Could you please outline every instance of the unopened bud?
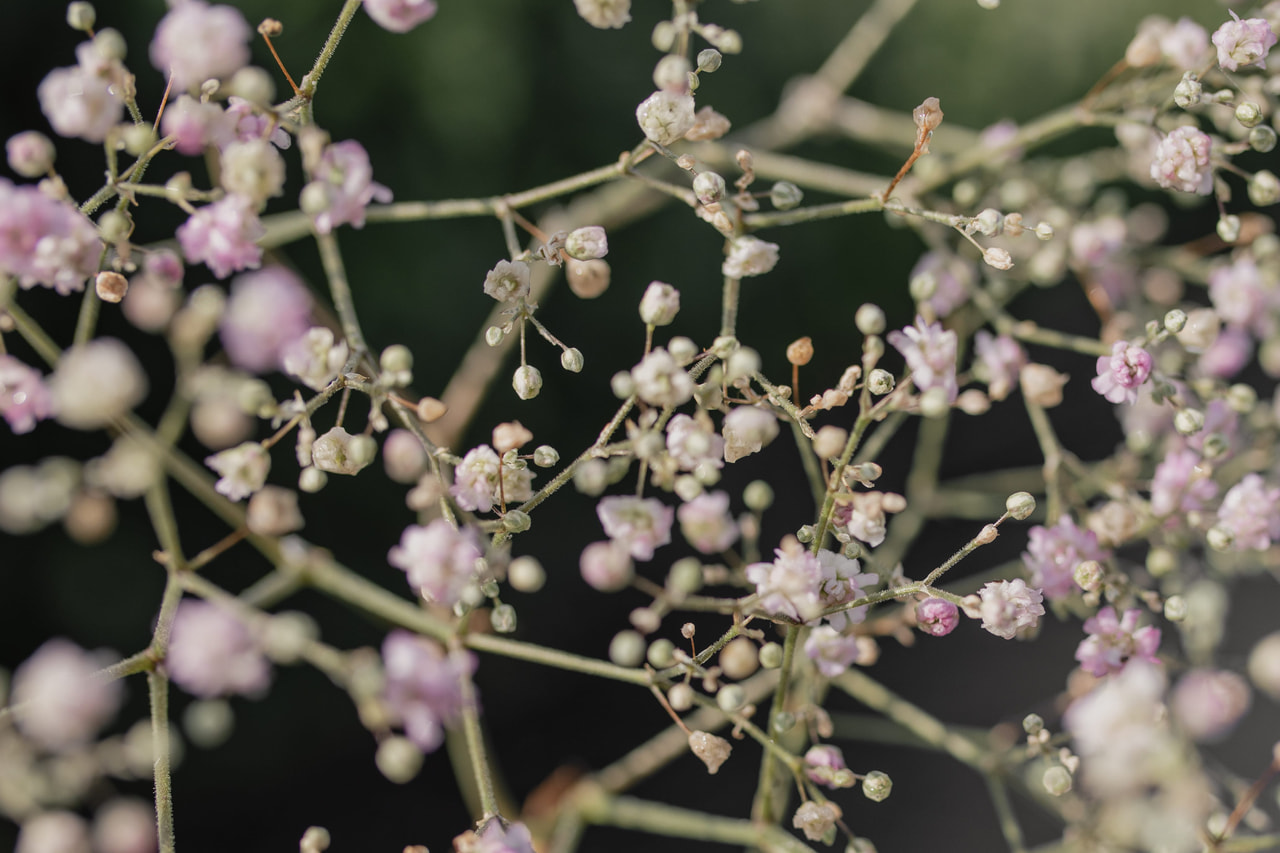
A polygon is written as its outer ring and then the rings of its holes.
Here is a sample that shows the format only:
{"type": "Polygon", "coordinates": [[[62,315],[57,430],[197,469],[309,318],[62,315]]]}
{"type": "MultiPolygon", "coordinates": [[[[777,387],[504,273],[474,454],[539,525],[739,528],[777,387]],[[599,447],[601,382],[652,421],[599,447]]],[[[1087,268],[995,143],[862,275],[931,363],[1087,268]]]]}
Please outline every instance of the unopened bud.
{"type": "Polygon", "coordinates": [[[807,364],[812,360],[814,353],[814,349],[811,337],[806,336],[796,340],[789,344],[786,350],[786,356],[789,363],[795,366],[802,366],[807,364]]]}
{"type": "Polygon", "coordinates": [[[1265,170],[1259,170],[1249,181],[1247,185],[1248,197],[1253,204],[1260,207],[1272,205],[1280,200],[1280,179],[1272,172],[1265,170]]]}
{"type": "Polygon", "coordinates": [[[102,271],[95,277],[95,292],[102,301],[110,303],[118,303],[122,301],[128,291],[128,281],[122,274],[112,271],[102,271]]]}
{"type": "Polygon", "coordinates": [[[1030,493],[1023,491],[1011,494],[1006,500],[1006,510],[1013,519],[1024,520],[1030,517],[1036,508],[1036,500],[1030,493]]]}
{"type": "Polygon", "coordinates": [[[875,802],[882,802],[890,795],[892,787],[892,781],[888,775],[880,771],[872,771],[863,778],[862,789],[865,796],[875,802]]]}
{"type": "Polygon", "coordinates": [[[1242,102],[1235,108],[1235,119],[1243,126],[1251,129],[1259,125],[1263,117],[1262,112],[1258,104],[1251,102],[1242,102]]]}
{"type": "Polygon", "coordinates": [[[527,365],[523,365],[514,372],[512,383],[513,388],[520,399],[525,400],[533,399],[540,393],[543,383],[540,372],[537,368],[527,365]]]}
{"type": "Polygon", "coordinates": [[[561,359],[562,368],[570,372],[577,373],[582,371],[584,364],[584,358],[580,350],[576,348],[568,348],[562,352],[561,359]]]}
{"type": "Polygon", "coordinates": [[[871,393],[878,396],[887,394],[893,390],[895,386],[895,381],[893,375],[887,371],[877,367],[868,374],[867,387],[871,393]]]}
{"type": "Polygon", "coordinates": [[[419,420],[425,423],[431,423],[440,419],[447,413],[447,406],[441,401],[436,398],[428,396],[421,399],[418,403],[416,409],[416,414],[419,420]]]}
{"type": "Polygon", "coordinates": [[[798,186],[791,182],[782,181],[774,183],[770,191],[770,202],[777,210],[788,210],[796,207],[803,201],[803,192],[798,186]]]}
{"type": "Polygon", "coordinates": [[[863,335],[878,335],[884,332],[886,325],[886,318],[882,309],[878,306],[867,302],[858,308],[855,317],[855,325],[863,335]]]}

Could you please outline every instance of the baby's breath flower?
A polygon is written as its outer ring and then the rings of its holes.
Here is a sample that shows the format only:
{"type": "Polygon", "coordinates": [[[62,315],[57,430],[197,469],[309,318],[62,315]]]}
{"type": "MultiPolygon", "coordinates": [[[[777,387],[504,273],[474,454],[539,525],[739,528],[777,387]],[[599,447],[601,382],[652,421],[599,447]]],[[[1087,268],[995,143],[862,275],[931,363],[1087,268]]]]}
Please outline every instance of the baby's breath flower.
{"type": "Polygon", "coordinates": [[[484,292],[499,302],[513,301],[528,296],[530,284],[530,270],[528,265],[521,261],[511,261],[501,260],[486,276],[484,284],[484,292]]]}
{"type": "Polygon", "coordinates": [[[363,0],[365,11],[378,25],[391,32],[405,33],[436,15],[437,7],[435,0],[363,0]]]}
{"type": "Polygon", "coordinates": [[[1214,33],[1211,40],[1217,49],[1218,64],[1225,70],[1236,71],[1242,66],[1254,65],[1265,70],[1265,60],[1270,48],[1276,44],[1278,38],[1264,18],[1252,18],[1241,20],[1235,12],[1229,10],[1233,19],[1221,25],[1214,33]]]}
{"type": "Polygon", "coordinates": [[[241,500],[262,488],[270,468],[270,457],[259,442],[247,442],[238,446],[207,457],[205,462],[221,476],[214,487],[217,491],[234,501],[241,500]]]}
{"type": "Polygon", "coordinates": [[[590,25],[599,29],[621,28],[631,20],[630,11],[631,0],[574,0],[577,12],[590,25]]]}
{"type": "Polygon", "coordinates": [[[1169,133],[1157,146],[1150,168],[1150,177],[1163,187],[1189,193],[1208,195],[1213,191],[1213,171],[1210,164],[1211,138],[1193,126],[1182,126],[1169,133]]]}
{"type": "Polygon", "coordinates": [[[669,145],[682,138],[694,125],[695,121],[693,96],[686,94],[680,94],[662,90],[654,92],[637,107],[636,115],[640,128],[648,139],[660,145],[669,145]]]}
{"type": "Polygon", "coordinates": [[[728,256],[722,265],[722,274],[729,278],[739,279],[750,276],[762,275],[772,270],[779,260],[779,246],[751,236],[744,236],[733,239],[728,256]]]}

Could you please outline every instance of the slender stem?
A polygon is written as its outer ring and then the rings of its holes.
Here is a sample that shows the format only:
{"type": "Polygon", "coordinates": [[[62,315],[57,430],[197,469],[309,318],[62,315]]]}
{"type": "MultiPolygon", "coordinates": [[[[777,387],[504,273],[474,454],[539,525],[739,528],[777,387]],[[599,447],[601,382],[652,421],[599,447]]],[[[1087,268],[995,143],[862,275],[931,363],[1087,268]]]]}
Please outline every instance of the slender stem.
{"type": "MultiPolygon", "coordinates": [[[[471,764],[472,773],[476,786],[482,813],[476,823],[482,822],[498,814],[499,810],[493,783],[485,753],[484,738],[479,719],[479,709],[474,687],[468,667],[459,667],[458,685],[462,701],[461,706],[462,729],[466,741],[471,764]]],[[[451,654],[465,654],[456,641],[451,644],[451,654]]]]}
{"type": "Polygon", "coordinates": [[[316,238],[335,308],[338,313],[344,336],[353,351],[361,354],[369,351],[357,318],[354,301],[335,235],[331,232],[324,234],[317,233],[316,238]]]}
{"type": "MultiPolygon", "coordinates": [[[[778,759],[771,750],[764,750],[753,805],[753,816],[763,824],[775,824],[782,818],[779,812],[780,804],[776,802],[774,780],[778,770],[778,759]]],[[[793,671],[797,642],[801,627],[792,625],[788,628],[783,647],[783,660],[779,670],[779,677],[767,720],[767,729],[771,740],[776,740],[774,721],[786,708],[788,690],[793,671]]]]}
{"type": "Polygon", "coordinates": [[[362,0],[346,0],[333,27],[322,48],[310,72],[305,75],[299,88],[301,96],[309,101],[313,98],[319,82],[326,68],[352,19],[362,4],[362,0]]]}

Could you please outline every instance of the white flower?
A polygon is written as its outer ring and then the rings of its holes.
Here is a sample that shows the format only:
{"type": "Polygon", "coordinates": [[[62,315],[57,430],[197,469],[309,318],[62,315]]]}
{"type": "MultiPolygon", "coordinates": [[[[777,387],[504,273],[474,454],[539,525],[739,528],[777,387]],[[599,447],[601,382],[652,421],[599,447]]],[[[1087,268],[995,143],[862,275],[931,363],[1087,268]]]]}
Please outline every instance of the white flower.
{"type": "Polygon", "coordinates": [[[486,276],[484,284],[484,292],[499,302],[510,301],[529,296],[530,270],[527,264],[519,261],[514,262],[502,260],[486,276]]]}
{"type": "Polygon", "coordinates": [[[739,406],[725,416],[722,431],[725,441],[724,460],[732,463],[743,457],[757,452],[777,436],[779,429],[776,418],[768,411],[751,406],[739,406]]]}
{"type": "Polygon", "coordinates": [[[764,274],[772,270],[779,260],[779,246],[750,236],[742,236],[734,239],[727,257],[722,266],[722,273],[725,277],[738,279],[764,274]]]}
{"type": "Polygon", "coordinates": [[[631,376],[635,386],[635,391],[642,400],[651,405],[666,407],[671,406],[678,406],[688,401],[693,395],[694,383],[692,379],[667,351],[661,348],[656,348],[631,370],[631,376]]]}
{"type": "Polygon", "coordinates": [[[204,462],[222,476],[215,485],[215,490],[234,501],[241,500],[262,488],[270,468],[270,457],[259,442],[247,442],[208,457],[204,462]]]}
{"type": "Polygon", "coordinates": [[[622,27],[632,19],[629,13],[631,0],[574,0],[578,14],[587,22],[594,27],[601,29],[622,27]]]}
{"type": "Polygon", "coordinates": [[[63,354],[49,380],[57,420],[64,425],[76,429],[88,430],[106,426],[115,418],[125,414],[146,396],[148,385],[146,376],[136,357],[126,345],[114,338],[98,338],[87,343],[74,346],[63,354]]]}
{"type": "Polygon", "coordinates": [[[647,138],[660,145],[669,145],[680,139],[695,125],[694,98],[688,94],[681,94],[660,90],[655,92],[639,105],[636,112],[638,124],[647,138]]]}
{"type": "Polygon", "coordinates": [[[337,377],[347,359],[349,351],[345,341],[335,341],[333,331],[325,327],[313,327],[300,337],[285,346],[282,351],[282,361],[284,370],[314,390],[322,390],[337,377]]]}

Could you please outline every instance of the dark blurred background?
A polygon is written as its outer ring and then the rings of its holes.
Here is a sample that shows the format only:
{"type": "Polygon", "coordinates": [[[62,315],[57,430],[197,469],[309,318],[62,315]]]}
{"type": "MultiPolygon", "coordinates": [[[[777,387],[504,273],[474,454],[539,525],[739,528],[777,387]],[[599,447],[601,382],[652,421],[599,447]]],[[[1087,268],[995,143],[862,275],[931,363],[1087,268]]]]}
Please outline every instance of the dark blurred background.
{"type": "MultiPolygon", "coordinates": [[[[401,200],[482,197],[519,190],[608,163],[639,140],[633,109],[652,89],[650,31],[667,4],[639,1],[624,30],[597,32],[577,17],[571,0],[442,0],[438,17],[405,36],[391,35],[358,14],[319,88],[315,118],[336,139],[357,138],[370,152],[375,177],[401,200]]],[[[308,824],[326,825],[338,849],[393,850],[418,842],[438,851],[469,824],[443,751],[429,757],[418,779],[398,788],[373,767],[374,744],[345,695],[309,668],[278,669],[271,695],[260,701],[235,700],[236,732],[213,752],[190,747],[174,776],[178,843],[186,851],[292,849],[308,824]]],[[[850,93],[905,112],[929,96],[939,97],[949,122],[977,129],[1002,119],[1027,120],[1079,96],[1117,60],[1144,14],[1191,15],[1212,30],[1226,15],[1219,4],[1181,0],[1083,0],[1070,4],[1014,2],[988,13],[969,0],[921,0],[850,93]]],[[[644,334],[635,307],[646,283],[657,278],[681,288],[683,311],[668,331],[708,344],[719,325],[721,241],[686,210],[673,207],[609,236],[613,286],[598,300],[582,301],[559,285],[542,302],[539,318],[587,359],[578,376],[557,369],[558,351],[534,339],[529,356],[547,380],[540,398],[522,404],[509,389],[507,364],[458,452],[487,439],[493,423],[517,418],[568,458],[589,444],[614,408],[607,379],[639,358],[644,334]]],[[[785,343],[812,336],[817,354],[803,376],[826,388],[858,354],[853,312],[866,300],[883,305],[894,328],[912,319],[906,277],[923,248],[913,233],[872,215],[765,233],[783,247],[776,271],[744,284],[739,337],[761,350],[766,374],[786,378],[785,343]]],[[[506,249],[496,220],[471,220],[343,228],[340,239],[365,334],[375,348],[401,342],[414,350],[416,391],[438,395],[492,306],[480,283],[506,249]]],[[[122,507],[115,536],[91,549],[74,544],[57,528],[0,543],[0,665],[12,669],[51,635],[128,654],[146,646],[163,578],[149,554],[156,544],[139,501],[122,507]]],[[[494,756],[511,791],[523,798],[558,767],[600,768],[667,724],[665,713],[633,688],[485,656],[477,674],[494,756]]],[[[944,641],[925,637],[908,651],[887,640],[872,675],[946,721],[986,728],[1036,710],[1050,719],[1080,636],[1079,624],[1049,622],[1035,645],[999,641],[969,623],[944,641]]],[[[849,824],[885,851],[999,849],[997,822],[978,777],[946,758],[905,748],[845,743],[845,753],[855,770],[882,769],[896,781],[892,798],[874,805],[854,791],[837,796],[849,824]]],[[[768,0],[750,4],[706,3],[701,17],[742,32],[746,49],[705,79],[699,95],[742,128],[771,113],[787,80],[815,69],[869,4],[861,0],[768,0]]],[[[577,552],[600,533],[589,501],[566,493],[539,510],[514,551],[539,555],[550,578],[538,595],[509,594],[521,621],[516,637],[603,657],[639,594],[595,595],[578,577],[577,552]]],[[[403,575],[386,563],[386,552],[413,518],[398,487],[375,466],[354,480],[335,477],[320,495],[303,496],[306,534],[363,575],[407,596],[403,575]]],[[[34,88],[49,68],[73,64],[76,35],[64,25],[62,2],[5,3],[0,62],[7,92],[0,134],[46,128],[34,88]]],[[[759,756],[748,740],[714,779],[688,757],[635,791],[645,797],[732,816],[747,815],[759,756]]],[[[1039,461],[1017,402],[998,404],[988,420],[956,422],[945,476],[1039,461]]],[[[765,453],[727,470],[723,484],[741,511],[741,489],[750,479],[767,478],[779,496],[761,538],[766,548],[813,516],[795,453],[785,434],[765,453]]],[[[269,15],[285,23],[277,46],[295,79],[307,70],[341,4],[332,0],[254,0],[237,4],[252,24],[269,15]]],[[[163,87],[145,48],[165,5],[154,1],[100,3],[98,21],[125,33],[144,111],[153,115],[163,87]]],[[[87,460],[109,446],[103,436],[75,434],[49,421],[22,439],[0,431],[2,467],[57,453],[87,460]]],[[[286,603],[315,615],[327,641],[343,648],[379,644],[387,626],[309,592],[286,603]]],[[[1088,459],[1106,454],[1121,437],[1108,406],[1075,381],[1065,409],[1091,428],[1074,434],[1072,448],[1088,459]]],[[[107,305],[100,328],[134,343],[154,377],[143,413],[155,418],[173,381],[164,346],[129,329],[107,305]]],[[[1015,309],[1085,334],[1097,329],[1079,289],[1067,284],[1015,309]]],[[[1262,585],[1241,600],[1225,648],[1240,657],[1274,619],[1274,588],[1262,585]]],[[[892,174],[897,160],[838,139],[820,137],[795,152],[847,167],[892,174]]],[[[62,140],[58,163],[75,196],[84,198],[102,181],[101,152],[84,143],[62,140]]],[[[933,526],[908,558],[907,573],[917,577],[973,535],[973,524],[933,526]]],[[[39,289],[19,299],[63,344],[71,338],[76,302],[39,289]]],[[[243,544],[206,570],[212,581],[238,591],[268,567],[243,544]]],[[[174,490],[186,549],[191,554],[225,534],[203,509],[174,490]]],[[[155,201],[138,214],[138,243],[170,238],[181,218],[155,201]]],[[[1025,543],[1022,529],[1012,528],[1000,543],[957,569],[962,577],[1016,556],[1025,543]]],[[[656,840],[643,834],[591,829],[581,849],[649,850],[656,840]]],[[[1269,758],[1246,750],[1250,733],[1274,707],[1256,708],[1235,738],[1245,750],[1234,769],[1248,775],[1269,758]]],[[[323,292],[316,249],[304,240],[280,253],[323,292]]],[[[885,483],[900,485],[915,429],[907,428],[890,449],[885,483]]],[[[1034,807],[1018,801],[1031,842],[1053,838],[1054,828],[1034,807]]],[[[146,715],[145,688],[135,680],[117,731],[146,715]]],[[[288,155],[293,181],[269,211],[294,206],[301,185],[295,147],[288,155]]],[[[158,181],[181,168],[203,177],[199,162],[174,157],[147,175],[158,181]]],[[[672,545],[641,570],[658,581],[682,550],[672,545]]],[[[1093,372],[1087,359],[1053,361],[1078,376],[1093,372]]],[[[0,848],[12,841],[16,828],[0,821],[0,848]]],[[[20,340],[8,335],[5,345],[34,362],[20,340]]],[[[664,839],[672,853],[705,845],[664,839]]],[[[705,619],[698,634],[713,637],[723,625],[705,619]]],[[[267,68],[270,56],[255,42],[254,61],[267,68]]],[[[271,481],[292,485],[282,463],[271,481]]],[[[833,695],[833,710],[859,710],[833,695]]],[[[208,280],[191,270],[187,288],[208,280]]]]}

